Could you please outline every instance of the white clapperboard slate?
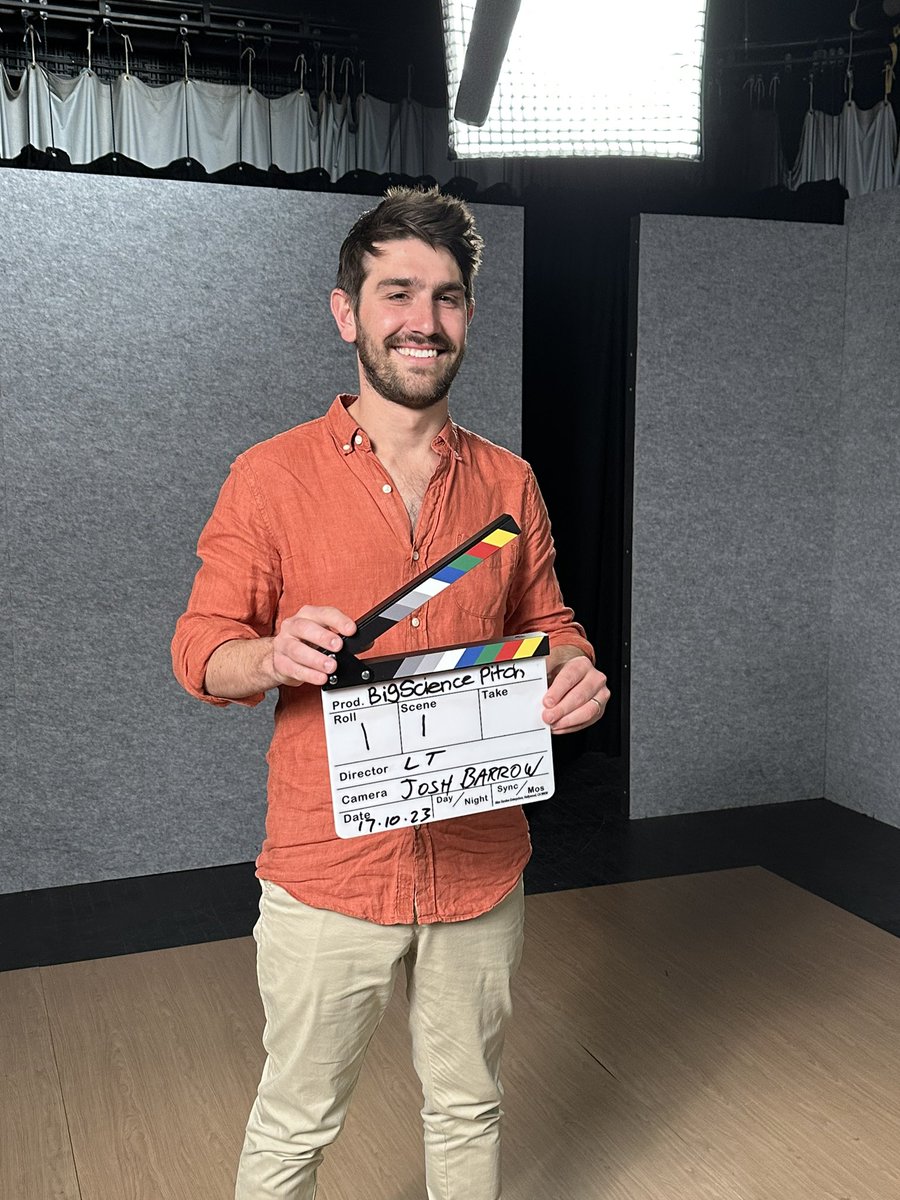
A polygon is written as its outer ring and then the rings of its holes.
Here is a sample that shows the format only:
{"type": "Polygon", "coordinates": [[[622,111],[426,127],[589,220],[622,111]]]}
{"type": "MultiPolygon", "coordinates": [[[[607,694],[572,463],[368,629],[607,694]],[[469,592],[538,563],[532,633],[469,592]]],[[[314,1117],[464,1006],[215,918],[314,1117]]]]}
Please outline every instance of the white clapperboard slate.
{"type": "Polygon", "coordinates": [[[548,637],[540,632],[482,643],[436,648],[409,655],[358,659],[355,653],[368,649],[376,639],[517,536],[520,531],[512,516],[504,514],[358,620],[356,632],[336,655],[337,670],[321,690],[336,832],[345,839],[548,798],[554,790],[550,727],[542,720],[542,700],[547,688],[548,637]]]}

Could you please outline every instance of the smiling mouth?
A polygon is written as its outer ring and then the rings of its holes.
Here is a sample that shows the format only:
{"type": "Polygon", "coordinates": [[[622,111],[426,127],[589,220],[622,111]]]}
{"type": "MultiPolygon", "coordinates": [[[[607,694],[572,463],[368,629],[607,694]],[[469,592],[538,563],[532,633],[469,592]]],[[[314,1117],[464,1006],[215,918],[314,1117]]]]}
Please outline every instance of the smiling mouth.
{"type": "Polygon", "coordinates": [[[391,348],[402,356],[422,360],[435,359],[444,351],[433,347],[429,348],[423,347],[396,346],[391,348]]]}

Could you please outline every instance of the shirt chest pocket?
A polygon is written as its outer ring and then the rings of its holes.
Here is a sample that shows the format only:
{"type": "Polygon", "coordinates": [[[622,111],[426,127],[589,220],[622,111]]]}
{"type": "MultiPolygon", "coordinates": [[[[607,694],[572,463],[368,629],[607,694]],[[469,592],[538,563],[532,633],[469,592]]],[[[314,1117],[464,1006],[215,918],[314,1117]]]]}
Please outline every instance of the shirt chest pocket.
{"type": "MultiPolygon", "coordinates": [[[[446,601],[467,615],[490,619],[501,617],[506,610],[508,594],[515,574],[518,554],[517,542],[513,541],[495,551],[470,569],[446,589],[446,601]]],[[[458,542],[466,541],[466,535],[460,532],[458,542]]]]}

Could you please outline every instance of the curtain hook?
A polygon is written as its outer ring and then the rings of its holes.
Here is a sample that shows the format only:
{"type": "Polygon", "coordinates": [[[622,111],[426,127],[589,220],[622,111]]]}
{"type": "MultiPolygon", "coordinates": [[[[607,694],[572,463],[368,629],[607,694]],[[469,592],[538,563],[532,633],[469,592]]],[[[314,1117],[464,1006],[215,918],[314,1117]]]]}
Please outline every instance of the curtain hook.
{"type": "Polygon", "coordinates": [[[36,33],[32,25],[29,24],[23,37],[23,41],[30,41],[31,57],[31,65],[32,69],[36,69],[37,63],[36,64],[35,37],[40,41],[40,35],[36,33]]]}
{"type": "Polygon", "coordinates": [[[248,53],[250,57],[248,64],[248,93],[252,92],[252,67],[253,61],[256,57],[256,53],[253,47],[247,46],[240,56],[242,60],[248,53]]]}
{"type": "Polygon", "coordinates": [[[407,76],[407,101],[411,103],[412,101],[412,91],[413,69],[413,65],[408,63],[407,76]]]}
{"type": "Polygon", "coordinates": [[[184,82],[189,83],[188,64],[188,59],[191,54],[189,43],[186,34],[186,30],[182,29],[183,62],[184,64],[184,82]]]}
{"type": "Polygon", "coordinates": [[[345,97],[349,92],[349,78],[351,74],[355,76],[355,71],[354,66],[348,55],[341,62],[340,69],[344,74],[344,83],[345,97]]]}
{"type": "Polygon", "coordinates": [[[361,95],[366,96],[366,64],[365,60],[360,60],[361,80],[361,95]]]}
{"type": "Polygon", "coordinates": [[[853,66],[854,38],[854,31],[851,26],[849,50],[847,65],[845,75],[845,89],[847,96],[847,102],[852,104],[853,98],[854,75],[853,66]]]}
{"type": "Polygon", "coordinates": [[[87,70],[90,75],[92,72],[92,48],[93,28],[89,27],[87,31],[87,70]]]}
{"type": "Polygon", "coordinates": [[[296,59],[294,65],[295,73],[300,65],[300,86],[299,90],[301,95],[304,94],[304,86],[305,76],[307,68],[307,64],[305,55],[301,53],[296,59]]]}
{"type": "Polygon", "coordinates": [[[130,72],[130,59],[129,52],[133,53],[133,48],[130,37],[126,34],[122,34],[124,43],[125,57],[125,78],[129,78],[130,72]]]}
{"type": "Polygon", "coordinates": [[[889,47],[891,56],[890,60],[886,61],[883,68],[884,80],[884,100],[887,104],[889,100],[895,78],[895,70],[898,54],[897,42],[892,42],[889,47]]]}

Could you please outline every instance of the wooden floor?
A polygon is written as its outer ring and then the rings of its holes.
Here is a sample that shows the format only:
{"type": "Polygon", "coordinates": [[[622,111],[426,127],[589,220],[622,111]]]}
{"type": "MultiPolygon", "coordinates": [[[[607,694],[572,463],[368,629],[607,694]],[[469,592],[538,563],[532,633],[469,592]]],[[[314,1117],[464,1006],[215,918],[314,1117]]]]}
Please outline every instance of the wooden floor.
{"type": "MultiPolygon", "coordinates": [[[[900,1196],[900,941],[757,867],[528,897],[527,944],[506,1055],[505,1200],[890,1200],[900,1196]]],[[[256,991],[253,940],[239,940],[0,974],[0,1194],[6,1200],[228,1200],[244,1124],[261,1068],[261,1011],[256,991]]],[[[319,1200],[424,1200],[416,1080],[410,1069],[401,988],[370,1050],[346,1130],[321,1169],[319,1200]]]]}

